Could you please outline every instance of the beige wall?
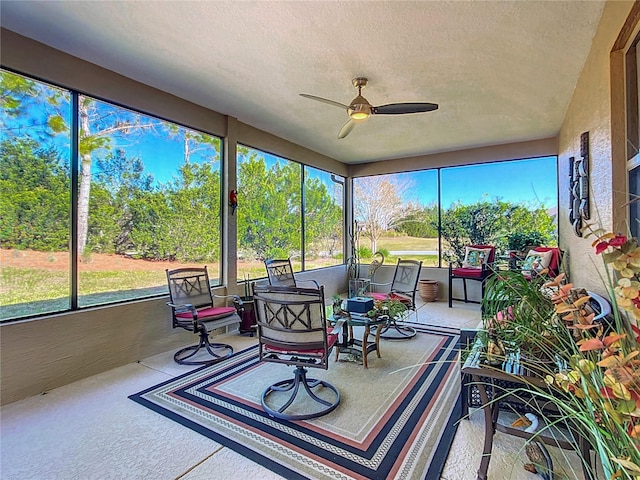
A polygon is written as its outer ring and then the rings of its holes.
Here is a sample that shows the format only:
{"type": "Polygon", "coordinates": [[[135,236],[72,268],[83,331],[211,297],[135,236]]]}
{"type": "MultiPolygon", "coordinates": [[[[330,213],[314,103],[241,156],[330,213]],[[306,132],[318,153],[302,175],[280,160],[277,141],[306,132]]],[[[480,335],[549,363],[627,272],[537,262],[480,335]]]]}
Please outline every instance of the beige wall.
{"type": "Polygon", "coordinates": [[[614,189],[623,190],[627,187],[619,181],[614,186],[611,156],[611,99],[610,76],[610,53],[614,43],[634,2],[610,1],[606,5],[588,57],[567,110],[559,136],[559,230],[561,246],[568,253],[570,279],[576,285],[601,293],[605,293],[599,274],[602,269],[601,259],[593,254],[592,238],[581,238],[576,236],[568,219],[569,185],[568,173],[570,157],[580,158],[580,135],[587,130],[590,135],[590,185],[592,221],[601,224],[604,228],[611,229],[613,225],[613,209],[624,208],[620,205],[612,205],[614,189]]]}

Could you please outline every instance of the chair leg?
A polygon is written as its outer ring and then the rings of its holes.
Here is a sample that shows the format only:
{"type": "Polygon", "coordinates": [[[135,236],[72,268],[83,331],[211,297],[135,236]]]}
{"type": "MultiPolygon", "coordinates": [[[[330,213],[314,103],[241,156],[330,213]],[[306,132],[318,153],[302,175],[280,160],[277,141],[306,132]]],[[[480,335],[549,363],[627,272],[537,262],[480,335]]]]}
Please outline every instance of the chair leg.
{"type": "Polygon", "coordinates": [[[272,417],[289,420],[303,420],[318,417],[327,414],[335,409],[340,404],[340,393],[334,386],[322,380],[307,378],[306,374],[307,370],[303,367],[298,366],[294,371],[294,378],[277,382],[266,389],[262,394],[261,401],[264,410],[272,417]],[[319,410],[308,413],[288,414],[283,412],[292,405],[300,392],[300,385],[302,385],[307,394],[315,403],[325,406],[319,410]],[[268,405],[267,401],[269,396],[275,392],[288,392],[292,392],[288,399],[279,407],[273,407],[268,405]],[[328,389],[333,393],[334,401],[329,401],[319,397],[311,390],[317,387],[323,387],[328,389]]]}
{"type": "Polygon", "coordinates": [[[227,358],[233,354],[233,347],[229,345],[220,343],[213,343],[209,342],[208,332],[204,330],[200,332],[199,343],[182,349],[174,354],[174,361],[179,364],[186,365],[211,365],[221,361],[227,358]],[[194,356],[200,352],[204,348],[212,358],[197,360],[191,360],[194,356]],[[221,352],[216,352],[213,350],[218,350],[221,352]]]}
{"type": "Polygon", "coordinates": [[[383,326],[376,327],[376,335],[380,335],[380,338],[392,340],[401,340],[408,339],[412,338],[416,336],[417,332],[413,327],[408,326],[404,326],[398,325],[394,319],[393,319],[383,326]]]}
{"type": "Polygon", "coordinates": [[[452,291],[452,277],[450,273],[449,277],[448,286],[448,296],[449,308],[452,308],[452,300],[453,296],[452,291]]]}
{"type": "Polygon", "coordinates": [[[464,298],[464,302],[467,303],[468,303],[467,289],[466,278],[462,278],[463,282],[464,298]]]}

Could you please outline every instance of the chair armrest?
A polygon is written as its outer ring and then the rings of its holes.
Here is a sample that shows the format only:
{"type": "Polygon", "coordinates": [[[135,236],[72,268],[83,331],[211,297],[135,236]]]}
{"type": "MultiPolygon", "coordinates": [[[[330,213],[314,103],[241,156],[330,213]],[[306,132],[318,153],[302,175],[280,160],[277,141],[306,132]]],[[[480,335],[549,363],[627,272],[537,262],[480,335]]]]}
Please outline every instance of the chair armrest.
{"type": "Polygon", "coordinates": [[[369,287],[375,286],[376,287],[381,287],[386,286],[391,287],[392,283],[392,282],[381,283],[377,283],[371,282],[369,285],[369,287]]]}
{"type": "Polygon", "coordinates": [[[191,304],[175,304],[167,301],[167,305],[171,307],[174,311],[176,313],[182,313],[191,312],[191,313],[193,317],[194,321],[198,319],[198,316],[196,308],[191,304]]]}
{"type": "Polygon", "coordinates": [[[341,318],[334,324],[333,329],[330,333],[331,334],[337,334],[341,333],[341,331],[345,322],[346,322],[346,318],[341,318]]]}
{"type": "Polygon", "coordinates": [[[296,286],[299,283],[312,283],[317,287],[315,288],[320,289],[320,287],[319,283],[315,280],[309,279],[311,280],[301,280],[295,279],[296,286]]]}

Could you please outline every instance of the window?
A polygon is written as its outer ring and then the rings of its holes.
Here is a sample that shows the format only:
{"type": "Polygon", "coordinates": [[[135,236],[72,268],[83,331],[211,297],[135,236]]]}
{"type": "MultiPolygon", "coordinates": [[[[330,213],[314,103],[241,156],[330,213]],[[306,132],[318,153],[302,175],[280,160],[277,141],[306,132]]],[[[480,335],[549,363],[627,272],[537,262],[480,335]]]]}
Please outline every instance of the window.
{"type": "Polygon", "coordinates": [[[167,290],[165,269],[207,263],[215,283],[220,284],[221,249],[220,244],[221,216],[220,139],[215,137],[85,96],[77,95],[78,145],[71,145],[72,92],[61,90],[2,70],[3,91],[7,134],[2,141],[2,200],[0,204],[2,271],[2,320],[165,294],[167,290]],[[69,249],[72,227],[77,231],[75,253],[69,249]],[[70,171],[77,173],[77,187],[73,188],[70,171]],[[69,267],[70,263],[76,267],[77,278],[69,267]]]}
{"type": "Polygon", "coordinates": [[[188,264],[207,265],[213,283],[220,285],[220,236],[221,216],[220,139],[215,137],[84,96],[79,96],[80,129],[78,219],[78,252],[79,260],[78,303],[80,307],[161,294],[167,291],[165,269],[188,264]],[[84,188],[85,183],[89,184],[88,198],[84,188]]]}
{"type": "Polygon", "coordinates": [[[509,248],[510,234],[539,233],[540,243],[557,246],[557,156],[446,168],[441,169],[441,233],[444,262],[457,261],[464,257],[464,246],[470,244],[495,244],[499,255],[504,255],[509,248]]]}
{"type": "Polygon", "coordinates": [[[344,179],[314,168],[304,166],[304,185],[303,186],[303,165],[248,147],[239,145],[237,154],[238,164],[238,183],[239,199],[237,236],[238,242],[238,281],[265,277],[264,259],[291,257],[294,272],[343,263],[344,197],[344,179]]]}
{"type": "Polygon", "coordinates": [[[68,127],[71,119],[70,92],[8,72],[0,71],[3,104],[2,135],[0,149],[0,320],[49,313],[70,308],[70,261],[69,257],[71,180],[70,173],[70,135],[68,127]]]}
{"type": "Polygon", "coordinates": [[[471,243],[496,245],[499,252],[506,253],[510,234],[517,232],[538,232],[545,245],[557,245],[557,157],[540,158],[454,167],[354,179],[354,217],[357,222],[355,248],[360,254],[360,259],[366,259],[372,252],[380,251],[394,263],[397,257],[421,259],[424,266],[437,266],[464,257],[464,247],[471,243]]]}
{"type": "Polygon", "coordinates": [[[305,270],[324,267],[343,263],[344,209],[344,178],[310,167],[305,166],[304,193],[304,247],[305,270]]]}
{"type": "Polygon", "coordinates": [[[238,145],[238,176],[239,206],[237,211],[238,273],[239,280],[250,278],[260,278],[266,275],[263,260],[270,258],[285,258],[292,257],[293,270],[300,271],[302,267],[301,215],[302,211],[302,165],[251,148],[238,145]]]}
{"type": "Polygon", "coordinates": [[[395,263],[397,257],[422,260],[424,266],[438,266],[439,256],[438,231],[438,170],[426,170],[415,172],[354,178],[354,218],[356,222],[355,249],[360,260],[366,262],[375,252],[380,251],[385,257],[385,262],[395,263]]]}

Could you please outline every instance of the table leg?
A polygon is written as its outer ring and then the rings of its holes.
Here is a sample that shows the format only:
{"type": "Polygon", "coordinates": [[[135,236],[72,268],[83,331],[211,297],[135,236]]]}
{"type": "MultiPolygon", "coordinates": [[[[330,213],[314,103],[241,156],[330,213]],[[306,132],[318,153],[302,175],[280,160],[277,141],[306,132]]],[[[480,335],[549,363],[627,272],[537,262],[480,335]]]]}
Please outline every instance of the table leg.
{"type": "Polygon", "coordinates": [[[379,358],[381,358],[380,348],[379,347],[380,343],[381,331],[382,330],[381,328],[377,328],[376,331],[375,340],[377,356],[379,358]]]}
{"type": "Polygon", "coordinates": [[[369,325],[365,325],[364,332],[362,340],[362,349],[363,365],[366,370],[368,367],[367,357],[368,355],[368,338],[370,333],[370,329],[369,325]]]}
{"type": "Polygon", "coordinates": [[[485,421],[485,434],[483,450],[481,462],[477,474],[477,480],[487,480],[487,473],[491,456],[494,433],[495,433],[495,418],[499,412],[498,407],[498,401],[490,404],[485,387],[478,376],[474,375],[472,377],[474,383],[478,388],[485,421]]]}

